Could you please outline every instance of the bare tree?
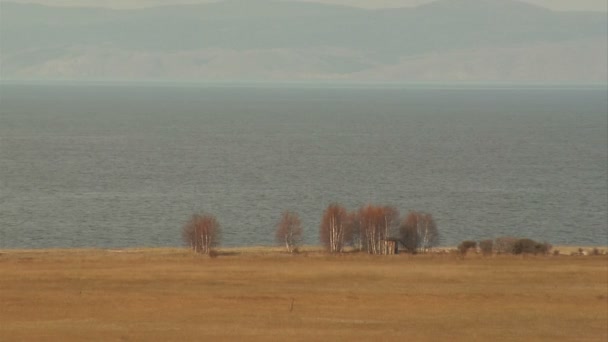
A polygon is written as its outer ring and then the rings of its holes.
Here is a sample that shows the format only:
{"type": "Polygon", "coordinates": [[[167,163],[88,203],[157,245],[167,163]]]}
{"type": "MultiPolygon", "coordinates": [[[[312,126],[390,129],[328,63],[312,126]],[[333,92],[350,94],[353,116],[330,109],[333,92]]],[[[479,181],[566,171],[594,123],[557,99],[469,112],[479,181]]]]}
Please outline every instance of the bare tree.
{"type": "Polygon", "coordinates": [[[209,254],[211,250],[211,247],[218,246],[220,234],[220,226],[216,218],[212,215],[204,214],[205,215],[194,214],[188,222],[184,226],[182,232],[182,236],[185,243],[195,252],[205,254],[209,254]]]}
{"type": "Polygon", "coordinates": [[[384,250],[383,245],[383,241],[389,237],[398,219],[399,213],[394,207],[388,206],[381,207],[379,206],[368,205],[361,208],[359,212],[361,237],[363,241],[363,246],[366,251],[371,254],[381,254],[384,250]]]}
{"type": "Polygon", "coordinates": [[[361,251],[363,248],[363,241],[361,227],[361,220],[360,215],[358,211],[347,212],[347,235],[345,238],[345,242],[350,242],[353,247],[358,251],[361,251]]]}
{"type": "Polygon", "coordinates": [[[439,240],[439,233],[435,222],[431,214],[427,213],[420,213],[420,217],[418,221],[418,230],[420,238],[420,246],[424,252],[426,252],[438,244],[439,240]]]}
{"type": "Polygon", "coordinates": [[[435,222],[431,214],[415,211],[411,211],[403,221],[400,227],[401,238],[407,250],[413,253],[419,251],[426,252],[432,247],[437,245],[439,241],[439,233],[435,222]]]}
{"type": "Polygon", "coordinates": [[[328,252],[333,253],[338,253],[342,252],[347,236],[349,236],[348,229],[349,228],[346,209],[337,203],[329,205],[324,212],[320,227],[320,240],[326,247],[328,252]]]}
{"type": "Polygon", "coordinates": [[[407,251],[411,253],[417,253],[418,246],[419,244],[418,240],[419,240],[417,228],[418,224],[418,215],[413,212],[409,212],[408,214],[402,222],[400,226],[400,233],[402,242],[407,251]]]}
{"type": "Polygon", "coordinates": [[[378,208],[372,205],[368,205],[361,208],[359,212],[361,233],[361,237],[363,241],[363,247],[368,253],[372,254],[376,254],[377,243],[381,230],[379,226],[380,222],[380,217],[381,213],[379,212],[378,208]]]}
{"type": "Polygon", "coordinates": [[[292,253],[299,243],[302,237],[302,233],[301,222],[297,213],[286,210],[282,214],[281,218],[278,222],[276,226],[276,232],[275,237],[277,242],[285,245],[286,249],[289,253],[292,253]]]}
{"type": "Polygon", "coordinates": [[[398,227],[399,221],[399,211],[395,207],[389,206],[383,206],[382,209],[382,224],[384,231],[383,236],[384,234],[384,239],[390,237],[394,230],[398,227]]]}

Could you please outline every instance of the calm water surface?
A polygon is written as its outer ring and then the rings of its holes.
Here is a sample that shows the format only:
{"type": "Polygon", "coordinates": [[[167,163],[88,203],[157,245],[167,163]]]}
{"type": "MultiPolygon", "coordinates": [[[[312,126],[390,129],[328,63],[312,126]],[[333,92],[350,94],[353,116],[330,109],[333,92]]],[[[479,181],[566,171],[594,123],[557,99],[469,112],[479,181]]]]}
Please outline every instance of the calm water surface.
{"type": "Polygon", "coordinates": [[[353,209],[367,203],[392,204],[405,214],[409,209],[432,212],[439,226],[443,245],[453,245],[464,239],[480,239],[506,235],[528,237],[560,244],[608,245],[608,182],[607,178],[608,134],[608,96],[605,88],[497,88],[485,89],[375,88],[247,87],[99,85],[5,85],[0,86],[0,248],[171,246],[181,245],[180,228],[193,212],[210,212],[217,216],[223,228],[222,245],[273,245],[274,224],[284,208],[299,211],[305,227],[305,243],[314,244],[318,242],[318,225],[324,207],[335,200],[353,209]]]}

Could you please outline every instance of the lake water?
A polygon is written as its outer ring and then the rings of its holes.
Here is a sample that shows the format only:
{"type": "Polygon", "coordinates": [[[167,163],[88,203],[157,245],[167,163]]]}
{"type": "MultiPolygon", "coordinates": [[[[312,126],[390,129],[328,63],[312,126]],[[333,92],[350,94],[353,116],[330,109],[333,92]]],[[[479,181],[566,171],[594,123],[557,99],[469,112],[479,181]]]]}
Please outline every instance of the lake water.
{"type": "Polygon", "coordinates": [[[456,245],[460,240],[513,236],[529,237],[557,244],[608,245],[608,95],[605,87],[567,88],[467,87],[364,87],[151,85],[53,85],[3,84],[0,88],[0,248],[181,246],[180,229],[193,212],[215,213],[223,228],[222,246],[273,245],[274,225],[283,209],[297,210],[304,224],[305,243],[318,244],[318,227],[323,209],[333,201],[354,209],[366,203],[393,204],[404,214],[410,209],[431,212],[439,225],[442,245],[456,245]]]}

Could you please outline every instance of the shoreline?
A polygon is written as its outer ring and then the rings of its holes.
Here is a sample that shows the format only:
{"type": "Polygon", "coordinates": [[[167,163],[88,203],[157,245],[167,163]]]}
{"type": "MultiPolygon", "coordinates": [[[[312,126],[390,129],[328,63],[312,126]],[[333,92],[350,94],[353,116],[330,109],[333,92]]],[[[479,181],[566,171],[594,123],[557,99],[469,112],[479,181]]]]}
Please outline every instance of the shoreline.
{"type": "MultiPolygon", "coordinates": [[[[114,248],[83,247],[67,248],[58,247],[56,248],[17,248],[13,249],[9,248],[4,248],[0,249],[0,256],[11,254],[47,254],[72,253],[76,254],[80,253],[141,254],[153,254],[155,255],[183,253],[188,254],[195,254],[186,247],[136,247],[114,248]]],[[[283,246],[255,246],[221,247],[213,248],[222,256],[254,254],[263,255],[272,254],[288,254],[283,246]]],[[[608,254],[608,246],[557,245],[552,247],[551,252],[546,256],[551,256],[553,252],[557,250],[560,256],[568,256],[581,250],[588,252],[596,249],[600,251],[600,255],[604,255],[608,254]]],[[[308,254],[312,253],[316,254],[329,255],[322,246],[314,245],[299,246],[299,254],[308,254]]],[[[449,254],[457,252],[457,246],[447,246],[445,247],[437,247],[426,253],[420,253],[417,255],[424,255],[449,254]]],[[[358,252],[351,249],[345,249],[344,253],[337,253],[337,255],[346,254],[351,255],[356,254],[374,256],[364,252],[358,252]]],[[[409,255],[409,253],[404,252],[400,252],[399,255],[409,255]]],[[[480,254],[472,251],[470,255],[480,254]]],[[[499,255],[495,253],[492,255],[499,255]]]]}

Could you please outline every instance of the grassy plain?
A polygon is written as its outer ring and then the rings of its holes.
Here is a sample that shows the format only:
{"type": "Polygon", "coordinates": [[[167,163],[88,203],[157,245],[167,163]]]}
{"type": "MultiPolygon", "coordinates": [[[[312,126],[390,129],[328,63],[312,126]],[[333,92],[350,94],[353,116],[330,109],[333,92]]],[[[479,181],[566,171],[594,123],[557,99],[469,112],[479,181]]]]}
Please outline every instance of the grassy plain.
{"type": "Polygon", "coordinates": [[[452,255],[422,255],[372,256],[357,254],[330,256],[313,251],[291,256],[268,249],[227,249],[217,258],[201,257],[179,249],[147,249],[143,250],[82,250],[0,251],[0,341],[139,340],[300,340],[304,341],[425,340],[510,340],[551,340],[608,341],[608,256],[504,256],[484,257],[473,255],[462,258],[452,255]]]}

